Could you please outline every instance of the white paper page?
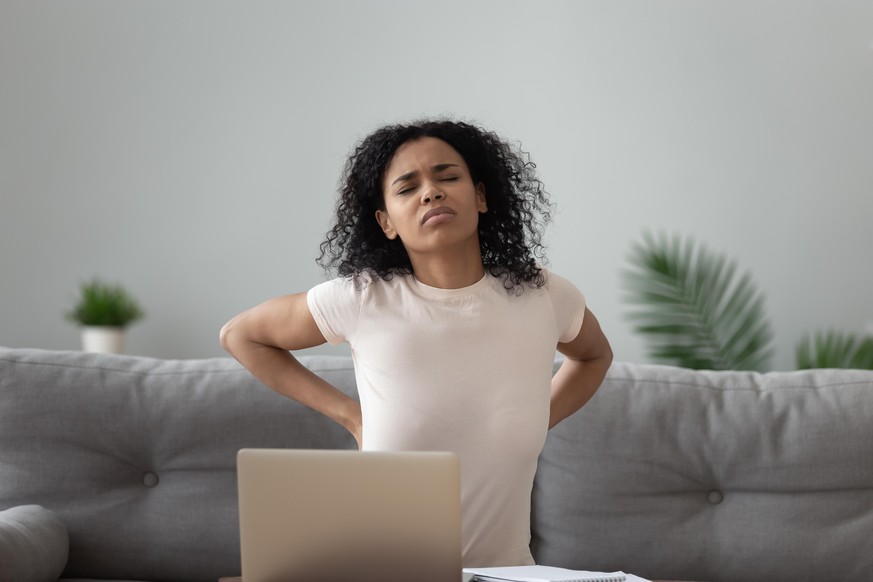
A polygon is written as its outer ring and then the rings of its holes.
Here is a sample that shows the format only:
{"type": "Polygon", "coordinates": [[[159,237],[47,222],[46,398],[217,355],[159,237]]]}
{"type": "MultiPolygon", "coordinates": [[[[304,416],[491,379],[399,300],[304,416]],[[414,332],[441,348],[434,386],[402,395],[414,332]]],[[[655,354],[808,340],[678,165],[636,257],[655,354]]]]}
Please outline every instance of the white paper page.
{"type": "Polygon", "coordinates": [[[464,573],[473,574],[479,576],[486,576],[493,579],[521,582],[583,581],[627,582],[626,575],[622,572],[595,572],[537,565],[526,566],[487,568],[476,568],[464,569],[464,573]]]}

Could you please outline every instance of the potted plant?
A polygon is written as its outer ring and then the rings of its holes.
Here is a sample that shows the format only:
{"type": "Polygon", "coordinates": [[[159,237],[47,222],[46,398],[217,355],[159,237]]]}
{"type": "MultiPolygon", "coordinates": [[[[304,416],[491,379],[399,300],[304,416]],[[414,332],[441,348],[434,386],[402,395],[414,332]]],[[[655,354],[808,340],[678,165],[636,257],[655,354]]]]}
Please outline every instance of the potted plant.
{"type": "Polygon", "coordinates": [[[73,309],[67,313],[67,319],[82,326],[82,338],[83,350],[90,352],[121,353],[123,349],[124,332],[126,327],[144,316],[143,311],[136,300],[120,285],[107,283],[96,278],[81,283],[79,298],[73,309]]]}

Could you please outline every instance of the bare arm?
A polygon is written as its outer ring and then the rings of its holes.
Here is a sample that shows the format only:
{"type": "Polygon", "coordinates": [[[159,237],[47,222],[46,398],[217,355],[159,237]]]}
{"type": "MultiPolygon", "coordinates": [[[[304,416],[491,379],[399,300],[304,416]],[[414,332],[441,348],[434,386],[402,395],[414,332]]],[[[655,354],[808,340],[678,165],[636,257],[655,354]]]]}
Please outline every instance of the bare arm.
{"type": "Polygon", "coordinates": [[[567,357],[552,380],[552,386],[549,428],[553,427],[583,406],[594,394],[601,384],[612,361],[612,350],[594,315],[586,308],[582,326],[576,338],[566,343],[559,343],[557,349],[567,357]]]}
{"type": "Polygon", "coordinates": [[[327,416],[347,429],[355,438],[360,449],[362,424],[360,404],[303,366],[289,351],[303,349],[320,345],[326,341],[317,326],[307,304],[305,292],[275,298],[242,313],[232,319],[221,328],[220,337],[222,347],[265,384],[277,392],[295,400],[327,416]]]}

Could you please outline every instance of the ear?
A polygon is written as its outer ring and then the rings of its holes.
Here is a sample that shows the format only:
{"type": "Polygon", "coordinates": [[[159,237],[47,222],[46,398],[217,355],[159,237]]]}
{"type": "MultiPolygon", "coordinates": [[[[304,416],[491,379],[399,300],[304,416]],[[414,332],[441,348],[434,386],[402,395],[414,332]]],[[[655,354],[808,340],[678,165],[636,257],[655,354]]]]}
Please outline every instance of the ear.
{"type": "Polygon", "coordinates": [[[390,219],[386,211],[382,210],[377,210],[374,216],[388,239],[393,240],[397,238],[397,233],[391,224],[390,219]]]}
{"type": "Polygon", "coordinates": [[[483,183],[479,182],[476,187],[477,206],[479,213],[483,213],[483,214],[487,212],[487,203],[485,193],[485,188],[483,183]]]}

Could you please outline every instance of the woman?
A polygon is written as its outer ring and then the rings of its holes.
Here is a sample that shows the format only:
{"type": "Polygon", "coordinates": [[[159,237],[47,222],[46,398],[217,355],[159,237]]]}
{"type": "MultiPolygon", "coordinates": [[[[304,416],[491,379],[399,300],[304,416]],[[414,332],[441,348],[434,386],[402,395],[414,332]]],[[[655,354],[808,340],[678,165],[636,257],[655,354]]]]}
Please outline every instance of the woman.
{"type": "Polygon", "coordinates": [[[464,567],[530,565],[530,496],[537,460],[549,429],[581,407],[598,389],[613,358],[609,344],[580,292],[570,282],[538,266],[543,226],[549,219],[548,200],[531,162],[496,135],[462,121],[424,121],[381,128],[360,142],[345,166],[335,223],[321,247],[320,263],[340,276],[299,294],[276,298],[234,317],[221,331],[222,345],[256,376],[273,389],[320,412],[347,428],[363,450],[449,450],[460,456],[462,486],[463,562],[464,567]],[[289,352],[326,343],[349,342],[355,366],[360,403],[346,396],[299,364],[289,352]],[[552,378],[556,350],[567,357],[552,378]]]}

